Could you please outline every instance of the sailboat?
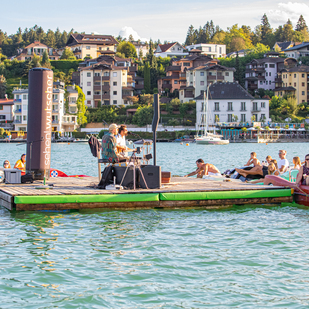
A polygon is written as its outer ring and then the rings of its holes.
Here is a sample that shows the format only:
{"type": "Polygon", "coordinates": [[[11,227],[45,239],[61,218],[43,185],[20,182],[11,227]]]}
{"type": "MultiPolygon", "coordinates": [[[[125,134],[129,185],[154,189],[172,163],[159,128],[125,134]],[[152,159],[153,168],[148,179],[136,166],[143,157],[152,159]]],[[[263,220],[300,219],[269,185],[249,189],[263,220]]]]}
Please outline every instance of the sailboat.
{"type": "Polygon", "coordinates": [[[209,85],[207,88],[207,92],[208,93],[204,92],[204,99],[203,110],[201,113],[200,122],[198,128],[197,135],[195,136],[195,140],[197,144],[201,144],[220,145],[224,145],[229,144],[229,140],[225,140],[221,138],[224,136],[208,132],[207,129],[208,123],[207,125],[208,111],[208,97],[209,85]],[[199,134],[200,128],[201,130],[201,137],[199,134]]]}

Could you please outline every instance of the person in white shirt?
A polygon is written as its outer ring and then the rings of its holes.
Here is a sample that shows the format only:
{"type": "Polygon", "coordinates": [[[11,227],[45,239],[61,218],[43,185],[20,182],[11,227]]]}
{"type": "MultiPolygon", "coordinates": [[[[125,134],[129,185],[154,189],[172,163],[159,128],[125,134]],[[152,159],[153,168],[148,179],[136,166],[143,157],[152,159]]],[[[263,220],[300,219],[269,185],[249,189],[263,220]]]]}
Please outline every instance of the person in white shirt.
{"type": "Polygon", "coordinates": [[[118,129],[118,134],[116,135],[117,149],[119,153],[123,158],[127,158],[128,154],[129,151],[133,151],[133,149],[128,148],[126,145],[126,141],[125,137],[126,137],[128,133],[126,125],[120,125],[120,126],[118,129]]]}
{"type": "Polygon", "coordinates": [[[278,169],[280,173],[284,173],[288,168],[289,167],[289,163],[287,159],[286,158],[286,151],[284,150],[279,150],[279,155],[280,159],[277,163],[278,165],[278,169]]]}

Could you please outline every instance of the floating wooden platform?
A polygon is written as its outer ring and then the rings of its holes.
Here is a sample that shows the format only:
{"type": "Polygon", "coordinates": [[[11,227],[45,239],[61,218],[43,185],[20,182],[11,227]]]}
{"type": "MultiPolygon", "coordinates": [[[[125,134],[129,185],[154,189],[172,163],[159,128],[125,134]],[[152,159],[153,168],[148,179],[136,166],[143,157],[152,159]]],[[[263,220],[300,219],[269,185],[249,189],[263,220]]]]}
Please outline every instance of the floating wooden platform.
{"type": "Polygon", "coordinates": [[[138,209],[161,208],[178,208],[193,207],[222,208],[236,204],[279,204],[283,202],[293,202],[293,194],[292,190],[281,187],[254,185],[242,183],[213,181],[202,179],[177,177],[173,177],[170,184],[163,185],[161,189],[113,190],[107,190],[97,189],[98,177],[85,177],[83,178],[52,178],[46,183],[54,186],[49,189],[41,189],[42,185],[42,181],[37,181],[32,184],[0,184],[0,204],[10,210],[53,210],[76,209],[104,208],[111,209],[138,209]]]}

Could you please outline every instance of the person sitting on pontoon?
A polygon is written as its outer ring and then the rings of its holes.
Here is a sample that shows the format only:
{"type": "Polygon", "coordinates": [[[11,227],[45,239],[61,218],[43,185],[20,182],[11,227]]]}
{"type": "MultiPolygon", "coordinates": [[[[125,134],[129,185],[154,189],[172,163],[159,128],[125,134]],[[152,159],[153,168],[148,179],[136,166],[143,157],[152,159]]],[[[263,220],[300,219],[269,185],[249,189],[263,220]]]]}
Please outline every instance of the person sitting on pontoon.
{"type": "Polygon", "coordinates": [[[250,158],[246,164],[244,165],[246,166],[250,166],[252,163],[254,167],[262,164],[260,162],[256,157],[256,153],[255,152],[251,152],[250,157],[250,158]]]}
{"type": "Polygon", "coordinates": [[[196,171],[192,172],[187,175],[183,176],[186,177],[197,175],[197,178],[204,178],[202,177],[206,175],[211,176],[221,176],[219,169],[212,164],[206,163],[201,159],[198,159],[196,162],[197,167],[196,171]]]}

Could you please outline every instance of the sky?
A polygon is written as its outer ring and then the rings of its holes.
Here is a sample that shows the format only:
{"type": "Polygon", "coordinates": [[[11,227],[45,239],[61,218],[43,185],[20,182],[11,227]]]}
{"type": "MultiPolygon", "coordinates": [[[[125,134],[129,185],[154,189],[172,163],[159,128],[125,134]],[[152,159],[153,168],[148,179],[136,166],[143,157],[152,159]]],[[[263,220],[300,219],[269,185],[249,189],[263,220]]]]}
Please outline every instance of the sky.
{"type": "Polygon", "coordinates": [[[16,33],[18,28],[30,28],[36,25],[41,26],[46,32],[49,28],[54,31],[59,28],[61,32],[65,30],[69,32],[72,28],[78,32],[93,33],[127,37],[132,34],[135,39],[144,41],[155,40],[184,43],[188,29],[191,24],[196,28],[203,26],[206,22],[211,20],[225,30],[235,24],[249,26],[253,29],[260,24],[263,13],[267,14],[271,27],[276,28],[291,19],[294,28],[298,19],[302,13],[309,27],[309,1],[298,2],[270,0],[251,1],[237,0],[231,1],[227,0],[215,1],[206,0],[202,1],[196,0],[187,1],[183,0],[157,0],[152,2],[137,0],[120,0],[114,1],[94,0],[89,3],[81,0],[57,2],[52,2],[33,0],[24,1],[16,0],[12,8],[11,1],[4,1],[1,5],[1,11],[7,14],[1,14],[0,23],[0,29],[9,35],[16,33]]]}

